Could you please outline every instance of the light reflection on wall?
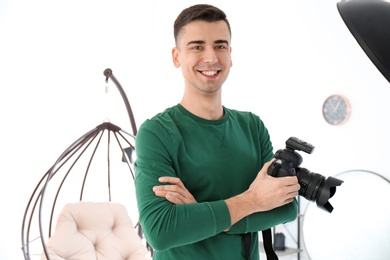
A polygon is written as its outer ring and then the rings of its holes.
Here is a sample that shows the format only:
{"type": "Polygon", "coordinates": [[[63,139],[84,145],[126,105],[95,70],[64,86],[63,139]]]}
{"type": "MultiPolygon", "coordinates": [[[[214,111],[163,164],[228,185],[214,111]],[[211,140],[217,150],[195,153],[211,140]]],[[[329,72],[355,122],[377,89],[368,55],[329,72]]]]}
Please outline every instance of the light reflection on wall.
{"type": "Polygon", "coordinates": [[[304,216],[303,227],[303,236],[307,251],[313,260],[369,260],[367,259],[383,260],[388,259],[390,252],[389,246],[390,236],[390,205],[388,199],[390,196],[390,182],[383,177],[371,172],[357,170],[344,172],[336,176],[338,178],[344,181],[343,185],[337,188],[337,192],[331,200],[335,210],[330,214],[319,209],[314,205],[308,205],[304,216]]]}

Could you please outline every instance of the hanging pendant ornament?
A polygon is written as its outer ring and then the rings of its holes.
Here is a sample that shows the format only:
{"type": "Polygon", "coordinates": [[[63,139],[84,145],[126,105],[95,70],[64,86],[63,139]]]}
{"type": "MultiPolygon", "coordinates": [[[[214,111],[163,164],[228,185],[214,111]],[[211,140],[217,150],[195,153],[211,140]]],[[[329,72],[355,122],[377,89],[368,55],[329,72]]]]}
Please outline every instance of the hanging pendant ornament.
{"type": "Polygon", "coordinates": [[[103,121],[105,122],[109,122],[111,121],[110,118],[111,113],[110,109],[111,103],[110,86],[107,79],[105,82],[104,89],[104,116],[105,116],[103,121]]]}

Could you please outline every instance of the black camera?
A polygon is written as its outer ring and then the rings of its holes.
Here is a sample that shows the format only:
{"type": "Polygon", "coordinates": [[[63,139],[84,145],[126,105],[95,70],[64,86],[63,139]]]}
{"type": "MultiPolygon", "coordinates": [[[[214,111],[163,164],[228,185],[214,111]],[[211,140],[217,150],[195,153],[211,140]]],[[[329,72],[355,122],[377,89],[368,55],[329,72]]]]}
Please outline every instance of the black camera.
{"type": "Polygon", "coordinates": [[[318,173],[313,173],[304,168],[298,167],[302,162],[302,157],[295,150],[303,151],[310,154],[314,151],[314,146],[295,137],[290,137],[286,142],[286,149],[281,149],[276,152],[274,157],[277,159],[269,166],[268,174],[274,177],[297,176],[300,186],[299,194],[310,201],[315,201],[318,207],[330,213],[334,210],[328,200],[336,193],[336,186],[340,186],[344,181],[331,177],[326,178],[318,173]]]}

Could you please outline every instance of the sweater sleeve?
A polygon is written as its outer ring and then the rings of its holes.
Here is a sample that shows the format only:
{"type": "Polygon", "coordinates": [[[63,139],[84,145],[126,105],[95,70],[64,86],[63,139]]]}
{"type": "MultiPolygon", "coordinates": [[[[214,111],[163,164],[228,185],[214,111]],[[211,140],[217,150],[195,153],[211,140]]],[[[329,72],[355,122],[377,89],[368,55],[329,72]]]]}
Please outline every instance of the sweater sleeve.
{"type": "Polygon", "coordinates": [[[231,227],[228,233],[231,234],[241,234],[249,232],[255,232],[265,230],[269,228],[295,220],[297,216],[297,201],[295,198],[294,201],[288,204],[274,209],[269,211],[263,212],[259,212],[251,215],[241,220],[231,227]]]}
{"type": "Polygon", "coordinates": [[[136,139],[136,147],[137,159],[135,165],[136,178],[135,179],[137,201],[140,218],[140,223],[146,238],[153,248],[159,250],[163,250],[188,244],[200,241],[221,232],[230,226],[230,215],[226,204],[223,200],[190,204],[173,204],[164,198],[157,197],[152,190],[153,186],[162,185],[157,179],[162,176],[171,176],[176,177],[172,161],[173,155],[175,148],[172,144],[172,138],[168,129],[164,129],[162,125],[154,121],[146,121],[139,130],[136,139]],[[154,134],[157,130],[159,134],[159,138],[154,134]]]}

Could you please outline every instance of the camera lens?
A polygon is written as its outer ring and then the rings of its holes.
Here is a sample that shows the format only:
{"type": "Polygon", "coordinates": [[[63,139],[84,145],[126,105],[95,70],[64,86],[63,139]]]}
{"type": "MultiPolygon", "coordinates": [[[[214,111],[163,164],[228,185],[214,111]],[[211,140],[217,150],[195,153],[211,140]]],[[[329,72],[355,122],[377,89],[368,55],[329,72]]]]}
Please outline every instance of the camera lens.
{"type": "Polygon", "coordinates": [[[317,173],[313,173],[308,170],[304,168],[297,168],[297,174],[298,182],[301,187],[299,191],[299,195],[303,196],[305,198],[310,201],[315,201],[318,207],[328,212],[332,212],[333,208],[328,200],[335,194],[336,190],[336,186],[341,185],[342,181],[332,177],[325,179],[325,177],[317,173]]]}
{"type": "Polygon", "coordinates": [[[299,194],[307,199],[307,200],[314,201],[322,183],[325,178],[319,174],[315,173],[312,173],[308,170],[304,168],[298,168],[297,172],[297,176],[299,184],[301,185],[301,189],[299,190],[299,194]]]}

